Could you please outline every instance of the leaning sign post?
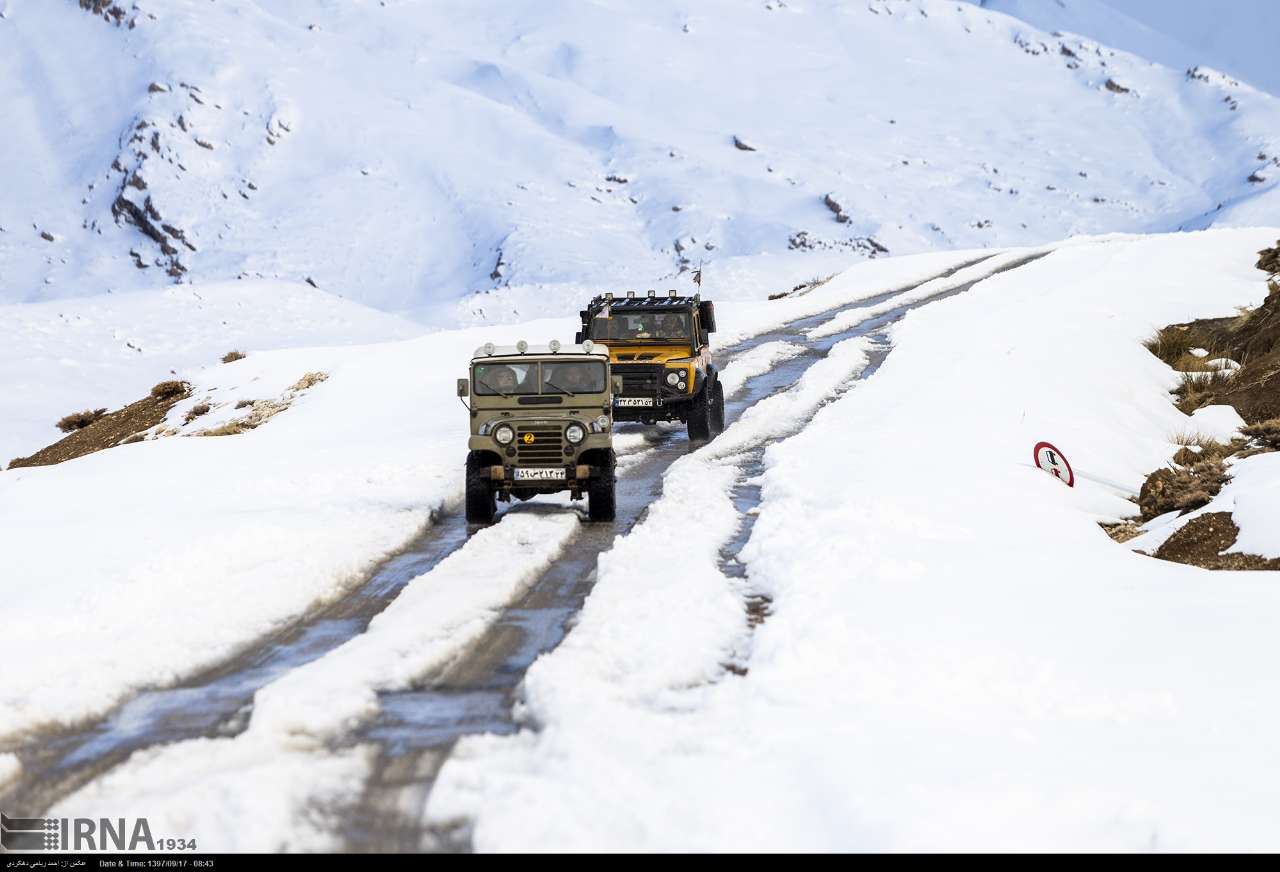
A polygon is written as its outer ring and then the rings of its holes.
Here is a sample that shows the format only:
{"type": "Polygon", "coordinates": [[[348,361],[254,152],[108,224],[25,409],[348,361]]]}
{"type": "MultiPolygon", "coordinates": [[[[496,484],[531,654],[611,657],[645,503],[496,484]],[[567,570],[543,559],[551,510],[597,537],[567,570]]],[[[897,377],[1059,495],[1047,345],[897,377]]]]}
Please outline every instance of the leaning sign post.
{"type": "Polygon", "coordinates": [[[1075,477],[1071,467],[1064,455],[1052,444],[1043,440],[1034,446],[1034,461],[1037,467],[1052,475],[1070,487],[1074,487],[1075,477]]]}

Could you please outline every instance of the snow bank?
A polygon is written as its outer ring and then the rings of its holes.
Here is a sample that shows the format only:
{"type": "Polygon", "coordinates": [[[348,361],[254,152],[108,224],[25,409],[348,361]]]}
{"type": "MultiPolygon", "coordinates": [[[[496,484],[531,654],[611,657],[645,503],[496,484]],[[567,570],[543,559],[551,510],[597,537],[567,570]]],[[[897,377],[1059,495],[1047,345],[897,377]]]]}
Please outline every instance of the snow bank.
{"type": "MultiPolygon", "coordinates": [[[[486,341],[570,337],[577,325],[574,316],[510,326],[438,332],[412,341],[268,351],[246,340],[247,359],[178,373],[193,382],[192,396],[173,408],[166,423],[184,435],[119,447],[53,467],[16,469],[0,474],[1,547],[12,570],[0,577],[0,592],[27,620],[0,639],[0,658],[56,642],[71,655],[93,650],[94,656],[70,669],[65,657],[40,661],[0,688],[0,735],[78,719],[107,709],[136,689],[166,685],[227,658],[254,640],[353,588],[381,558],[410,540],[434,511],[459,499],[467,420],[452,391],[474,348],[486,341]],[[247,413],[241,402],[283,400],[291,406],[257,429],[235,436],[192,436],[247,413]],[[325,373],[329,378],[301,392],[288,389],[308,373],[325,373]],[[199,403],[211,411],[186,425],[185,416],[199,403]]],[[[403,322],[310,289],[223,286],[129,297],[120,320],[93,301],[78,302],[85,326],[53,329],[58,344],[71,344],[78,329],[105,333],[131,323],[154,347],[207,360],[228,350],[211,323],[227,319],[239,337],[269,346],[294,325],[299,334],[351,340],[404,330],[403,322]]],[[[758,334],[801,314],[817,312],[934,275],[970,255],[949,253],[867,262],[803,297],[769,302],[728,302],[717,311],[732,337],[758,334]]],[[[624,432],[618,446],[634,455],[647,444],[642,433],[624,432]]],[[[142,382],[144,393],[153,376],[121,365],[112,371],[142,382]]],[[[49,335],[41,321],[18,335],[49,335]]],[[[760,351],[741,366],[764,366],[760,351]]]]}
{"type": "Polygon", "coordinates": [[[1216,573],[1145,558],[1110,540],[1095,522],[1133,514],[1133,505],[1086,478],[1071,490],[1030,466],[1032,444],[1051,438],[1083,473],[1134,484],[1176,450],[1171,437],[1188,423],[1167,396],[1177,377],[1140,344],[1156,327],[1256,303],[1266,293],[1251,254],[1277,234],[1268,230],[1206,233],[1073,246],[911,314],[894,331],[895,349],[872,379],[818,412],[810,427],[767,451],[761,510],[744,552],[749,587],[772,597],[769,617],[751,636],[746,676],[724,675],[710,685],[649,683],[644,662],[625,672],[640,628],[664,636],[666,625],[594,604],[622,598],[614,577],[603,573],[577,628],[529,672],[525,688],[533,731],[465,741],[444,769],[428,810],[434,819],[471,816],[479,849],[1133,850],[1276,849],[1273,815],[1280,793],[1270,773],[1280,761],[1271,733],[1279,591],[1269,574],[1216,573]],[[610,664],[613,681],[596,683],[600,664],[610,664]]]}
{"type": "Polygon", "coordinates": [[[744,386],[750,379],[771,369],[778,363],[796,356],[803,351],[803,347],[792,342],[780,341],[771,341],[754,347],[722,368],[719,373],[719,381],[723,387],[725,396],[730,397],[744,386]]]}
{"type": "Polygon", "coordinates": [[[0,736],[52,723],[66,723],[106,710],[135,689],[167,684],[231,656],[244,646],[353,588],[380,559],[410,540],[436,510],[460,500],[467,420],[453,389],[475,347],[487,340],[513,342],[518,336],[564,336],[565,322],[534,322],[517,332],[509,328],[438,333],[421,339],[376,345],[263,352],[192,374],[193,396],[182,408],[204,399],[214,407],[211,416],[231,413],[240,401],[272,398],[307,373],[324,372],[328,379],[300,393],[291,406],[255,430],[232,436],[181,436],[125,445],[52,467],[24,468],[0,473],[0,552],[6,556],[0,591],[12,613],[24,616],[0,637],[0,660],[28,664],[0,685],[0,736]],[[32,650],[58,650],[59,656],[30,659],[32,650]]]}
{"type": "Polygon", "coordinates": [[[147,817],[154,835],[195,840],[201,852],[315,852],[340,850],[343,814],[359,797],[372,765],[372,748],[305,751],[272,735],[255,736],[251,741],[204,739],[137,752],[125,767],[118,767],[56,805],[48,813],[55,817],[147,817]]]}
{"type": "Polygon", "coordinates": [[[362,633],[323,657],[293,671],[257,693],[250,731],[268,731],[320,742],[336,739],[378,710],[377,695],[380,691],[406,689],[413,681],[455,657],[484,632],[506,604],[518,596],[558,556],[580,526],[579,513],[571,511],[544,516],[504,513],[500,523],[481,530],[430,572],[414,580],[362,633]]]}
{"type": "Polygon", "coordinates": [[[15,457],[28,455],[64,436],[54,426],[62,416],[85,408],[118,408],[143,397],[159,381],[217,366],[225,353],[234,350],[250,353],[290,347],[362,344],[415,337],[426,331],[420,326],[305,285],[273,281],[249,280],[25,305],[0,306],[0,378],[7,389],[0,393],[0,466],[15,457]]]}
{"type": "Polygon", "coordinates": [[[157,751],[140,752],[60,805],[81,815],[111,808],[114,815],[148,807],[153,829],[199,835],[205,850],[240,851],[320,850],[340,847],[335,830],[341,829],[341,805],[351,806],[358,799],[372,759],[369,747],[329,754],[355,728],[378,713],[380,692],[407,689],[415,680],[461,655],[492,623],[502,609],[547,567],[579,529],[580,515],[572,510],[539,515],[522,510],[502,515],[499,523],[476,532],[464,545],[426,573],[410,581],[396,599],[361,633],[322,657],[292,671],[256,693],[248,730],[235,738],[186,740],[157,751]]]}

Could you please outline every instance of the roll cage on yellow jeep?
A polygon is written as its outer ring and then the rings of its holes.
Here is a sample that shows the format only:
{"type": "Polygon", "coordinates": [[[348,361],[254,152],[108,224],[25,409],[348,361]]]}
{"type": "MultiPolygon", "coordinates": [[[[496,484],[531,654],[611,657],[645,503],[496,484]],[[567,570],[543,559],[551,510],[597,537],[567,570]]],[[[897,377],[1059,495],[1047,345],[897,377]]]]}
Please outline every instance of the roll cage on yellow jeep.
{"type": "Polygon", "coordinates": [[[650,423],[679,420],[686,423],[690,440],[695,443],[707,441],[724,428],[724,395],[710,351],[710,334],[716,330],[713,302],[700,300],[700,295],[683,296],[672,290],[662,297],[652,290],[642,296],[631,290],[624,297],[609,293],[594,297],[580,313],[582,326],[576,341],[592,340],[609,346],[612,374],[621,379],[621,390],[613,393],[614,420],[650,423]]]}

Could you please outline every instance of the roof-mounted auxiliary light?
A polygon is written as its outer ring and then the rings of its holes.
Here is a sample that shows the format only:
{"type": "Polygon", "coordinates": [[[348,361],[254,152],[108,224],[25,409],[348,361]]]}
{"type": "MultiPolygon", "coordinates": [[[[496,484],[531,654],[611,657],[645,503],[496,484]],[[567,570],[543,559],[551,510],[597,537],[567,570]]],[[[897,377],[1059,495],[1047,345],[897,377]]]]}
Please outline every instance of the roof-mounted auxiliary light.
{"type": "Polygon", "coordinates": [[[675,299],[678,295],[677,290],[673,289],[668,289],[668,298],[675,299]]]}
{"type": "Polygon", "coordinates": [[[627,291],[627,298],[630,299],[634,299],[636,296],[636,292],[634,291],[627,291]]]}
{"type": "Polygon", "coordinates": [[[592,340],[589,339],[582,341],[581,346],[584,352],[585,353],[590,354],[594,351],[595,344],[592,340]]]}
{"type": "Polygon", "coordinates": [[[561,348],[561,344],[557,339],[552,339],[549,343],[549,348],[550,352],[554,354],[559,352],[561,348]]]}
{"type": "Polygon", "coordinates": [[[656,297],[656,290],[650,288],[647,292],[647,296],[652,299],[656,297]]]}
{"type": "Polygon", "coordinates": [[[614,292],[605,292],[604,297],[611,302],[614,298],[614,292]]]}
{"type": "Polygon", "coordinates": [[[528,345],[527,341],[523,340],[519,340],[516,344],[516,348],[519,353],[522,354],[526,353],[528,349],[528,345]]]}
{"type": "Polygon", "coordinates": [[[496,345],[492,342],[486,342],[483,347],[483,350],[486,356],[492,356],[496,350],[496,345]]]}

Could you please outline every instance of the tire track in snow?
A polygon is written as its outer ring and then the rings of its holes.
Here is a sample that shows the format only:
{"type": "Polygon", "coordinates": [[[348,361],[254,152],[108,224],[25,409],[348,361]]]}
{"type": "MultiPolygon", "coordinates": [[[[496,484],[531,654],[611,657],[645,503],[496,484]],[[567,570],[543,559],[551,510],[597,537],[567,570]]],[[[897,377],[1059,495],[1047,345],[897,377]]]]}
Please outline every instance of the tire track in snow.
{"type": "MultiPolygon", "coordinates": [[[[612,703],[652,705],[669,711],[696,704],[696,696],[714,683],[748,670],[752,632],[768,615],[768,600],[752,591],[738,555],[752,533],[766,448],[803,429],[821,407],[874,374],[892,350],[887,329],[914,309],[966,291],[990,276],[1020,267],[1049,253],[1038,252],[1004,260],[997,267],[942,286],[929,281],[931,294],[904,294],[908,299],[889,308],[881,301],[863,309],[864,319],[838,331],[815,329],[821,322],[803,327],[809,346],[768,373],[771,378],[793,385],[760,401],[707,447],[676,462],[665,476],[663,496],[642,524],[600,559],[600,580],[581,612],[579,629],[524,677],[523,719],[535,726],[518,739],[480,737],[464,742],[458,755],[438,759],[447,783],[442,796],[420,786],[424,819],[417,848],[469,848],[473,823],[495,791],[481,762],[490,752],[530,758],[545,717],[612,703]],[[657,574],[645,571],[645,555],[682,536],[682,565],[657,574]],[[665,625],[660,639],[646,629],[659,620],[665,625]],[[689,517],[697,517],[696,530],[688,533],[689,517]]],[[[849,324],[846,310],[827,316],[849,324]]]]}
{"type": "MultiPolygon", "coordinates": [[[[106,716],[77,729],[44,734],[18,752],[23,765],[19,779],[0,790],[0,802],[28,813],[41,812],[119,765],[137,751],[191,739],[237,736],[248,727],[255,693],[288,672],[313,661],[365,631],[371,620],[397,598],[407,582],[428,571],[467,543],[467,530],[455,508],[447,507],[413,543],[387,561],[353,594],[258,642],[234,660],[182,682],[178,687],[140,694],[106,716]]],[[[510,723],[509,698],[523,671],[539,652],[554,648],[594,582],[594,559],[628,523],[606,531],[588,531],[519,603],[505,611],[492,629],[470,652],[459,652],[459,666],[446,676],[456,690],[490,669],[507,669],[513,676],[469,701],[481,710],[467,709],[466,691],[457,690],[451,723],[422,724],[417,705],[400,706],[407,697],[383,697],[384,716],[362,738],[393,746],[407,734],[430,735],[433,728],[455,737],[468,729],[494,729],[510,723]]],[[[838,314],[881,307],[889,301],[991,258],[959,264],[930,279],[809,316],[720,351],[730,361],[723,370],[728,388],[750,386],[749,397],[730,400],[731,419],[758,398],[789,386],[842,336],[812,339],[805,332],[838,314]]],[[[682,434],[667,428],[623,429],[619,438],[629,450],[619,484],[633,482],[636,507],[631,525],[661,493],[661,473],[688,448],[682,434]]],[[[390,766],[388,777],[430,787],[419,768],[390,766]]]]}

